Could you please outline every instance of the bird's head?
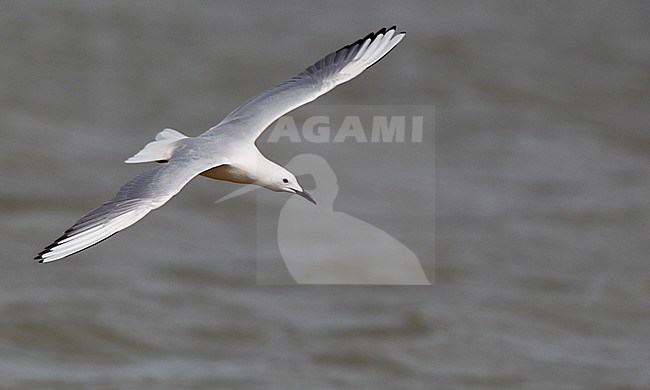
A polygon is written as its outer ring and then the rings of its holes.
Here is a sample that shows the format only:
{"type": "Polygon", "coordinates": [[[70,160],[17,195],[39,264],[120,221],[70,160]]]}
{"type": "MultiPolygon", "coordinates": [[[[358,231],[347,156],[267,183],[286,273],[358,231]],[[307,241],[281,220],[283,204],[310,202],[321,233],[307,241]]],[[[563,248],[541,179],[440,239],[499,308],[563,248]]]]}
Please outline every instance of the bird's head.
{"type": "Polygon", "coordinates": [[[294,175],[284,168],[280,166],[276,166],[271,173],[262,184],[262,186],[273,191],[280,192],[286,192],[298,195],[306,199],[316,205],[316,202],[310,194],[303,189],[294,175]]]}

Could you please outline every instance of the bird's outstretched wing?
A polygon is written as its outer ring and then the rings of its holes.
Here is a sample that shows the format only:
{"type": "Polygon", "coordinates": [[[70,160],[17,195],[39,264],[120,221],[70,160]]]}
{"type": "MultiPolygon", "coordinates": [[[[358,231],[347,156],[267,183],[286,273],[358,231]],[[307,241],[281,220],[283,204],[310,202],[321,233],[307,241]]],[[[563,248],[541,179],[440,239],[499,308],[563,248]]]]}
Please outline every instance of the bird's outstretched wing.
{"type": "Polygon", "coordinates": [[[267,90],[248,100],[233,111],[221,122],[201,135],[201,137],[212,137],[221,135],[227,132],[233,132],[232,136],[242,140],[255,141],[264,130],[272,123],[286,113],[313,100],[329,91],[338,85],[353,79],[382,58],[398,44],[404,36],[404,32],[396,33],[396,26],[387,29],[383,28],[377,32],[369,35],[328,55],[296,76],[277,86],[267,90]]]}
{"type": "Polygon", "coordinates": [[[145,171],[124,185],[112,199],[91,211],[80,219],[61,236],[36,256],[34,259],[42,263],[61,259],[88,248],[108,238],[127,227],[137,222],[152,210],[161,206],[181,190],[191,179],[205,170],[220,164],[208,161],[190,161],[181,158],[145,171]]]}

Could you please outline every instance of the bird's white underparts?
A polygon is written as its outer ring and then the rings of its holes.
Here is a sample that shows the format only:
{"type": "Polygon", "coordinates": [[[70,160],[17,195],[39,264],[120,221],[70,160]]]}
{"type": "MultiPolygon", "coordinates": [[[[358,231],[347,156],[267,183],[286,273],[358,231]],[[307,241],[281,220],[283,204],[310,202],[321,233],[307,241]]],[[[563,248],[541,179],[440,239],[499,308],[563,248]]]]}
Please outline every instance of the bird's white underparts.
{"type": "Polygon", "coordinates": [[[218,124],[197,137],[190,137],[171,129],[163,130],[137,154],[126,160],[126,163],[140,163],[157,162],[158,165],[143,172],[124,185],[113,198],[86,214],[34,258],[41,263],[59,260],[95,245],[138,221],[151,211],[163,205],[197,175],[244,184],[253,184],[274,191],[299,195],[314,203],[314,199],[304,190],[291,172],[264,157],[254,142],[268,126],[286,113],[319,97],[335,87],[356,77],[391,51],[404,38],[405,32],[397,33],[394,26],[370,34],[326,56],[294,77],[253,97],[235,109],[218,124]]]}

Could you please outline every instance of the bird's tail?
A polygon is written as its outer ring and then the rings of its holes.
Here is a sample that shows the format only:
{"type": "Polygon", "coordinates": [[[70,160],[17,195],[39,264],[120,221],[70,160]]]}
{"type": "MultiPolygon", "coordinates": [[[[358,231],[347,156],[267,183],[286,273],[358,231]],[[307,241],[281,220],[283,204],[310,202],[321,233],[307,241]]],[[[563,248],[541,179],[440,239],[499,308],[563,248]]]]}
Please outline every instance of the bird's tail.
{"type": "Polygon", "coordinates": [[[139,163],[156,161],[161,162],[169,160],[174,152],[176,141],[189,137],[173,129],[167,128],[157,134],[154,141],[150,142],[139,152],[125,161],[125,163],[139,163]]]}

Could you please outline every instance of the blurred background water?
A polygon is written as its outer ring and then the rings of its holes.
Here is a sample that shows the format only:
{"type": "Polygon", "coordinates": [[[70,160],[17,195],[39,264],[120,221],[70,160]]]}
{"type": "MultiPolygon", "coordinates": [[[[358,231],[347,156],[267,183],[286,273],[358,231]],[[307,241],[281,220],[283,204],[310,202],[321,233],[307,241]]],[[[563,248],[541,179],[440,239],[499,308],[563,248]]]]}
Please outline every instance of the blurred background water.
{"type": "MultiPolygon", "coordinates": [[[[650,379],[650,267],[648,262],[650,206],[650,5],[643,1],[435,1],[376,2],[367,1],[326,3],[313,1],[264,2],[150,1],[4,1],[0,3],[0,185],[1,246],[0,301],[0,388],[170,388],[296,389],[317,388],[582,389],[647,389],[650,379]],[[433,287],[257,286],[256,206],[279,211],[286,199],[275,195],[260,205],[255,196],[216,205],[211,203],[237,186],[197,179],[170,203],[124,233],[74,257],[48,265],[35,265],[30,259],[86,211],[100,204],[143,168],[121,164],[166,126],[196,135],[214,124],[246,98],[293,75],[326,53],[387,24],[408,31],[407,39],[378,66],[318,101],[330,105],[436,105],[435,166],[412,164],[406,147],[387,157],[368,145],[345,145],[370,163],[339,175],[356,185],[341,191],[347,213],[379,224],[418,254],[433,287]],[[408,184],[408,202],[373,202],[373,181],[391,188],[381,174],[408,184]],[[435,228],[412,206],[432,203],[431,178],[435,183],[435,228]]],[[[318,144],[260,145],[269,156],[284,163],[299,153],[320,153],[318,144]]]]}

